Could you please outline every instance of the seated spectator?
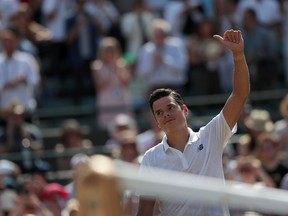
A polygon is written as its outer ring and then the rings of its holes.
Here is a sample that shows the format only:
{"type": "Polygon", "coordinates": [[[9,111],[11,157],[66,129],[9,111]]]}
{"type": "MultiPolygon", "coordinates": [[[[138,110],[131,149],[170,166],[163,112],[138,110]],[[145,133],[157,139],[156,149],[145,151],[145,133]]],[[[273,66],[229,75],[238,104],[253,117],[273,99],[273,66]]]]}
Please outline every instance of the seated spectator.
{"type": "Polygon", "coordinates": [[[19,167],[14,163],[10,161],[3,159],[1,160],[0,161],[0,204],[1,202],[0,211],[0,215],[8,215],[12,212],[15,207],[17,203],[18,196],[17,192],[18,186],[17,178],[19,177],[20,171],[19,167]]]}
{"type": "Polygon", "coordinates": [[[40,200],[37,196],[24,188],[24,189],[20,192],[18,201],[16,205],[17,205],[17,208],[14,208],[10,215],[11,216],[19,216],[30,215],[49,216],[53,216],[53,214],[40,200]]]}
{"type": "Polygon", "coordinates": [[[276,121],[275,124],[274,131],[280,138],[281,146],[285,152],[284,152],[287,158],[288,152],[288,94],[281,100],[280,104],[279,109],[280,107],[280,111],[282,118],[276,121]]]}
{"type": "Polygon", "coordinates": [[[120,135],[123,131],[130,130],[128,131],[133,131],[138,134],[138,130],[136,121],[131,117],[130,116],[123,113],[124,114],[118,114],[113,120],[108,127],[109,134],[109,138],[106,142],[104,147],[108,154],[111,154],[115,149],[119,149],[120,145],[119,143],[120,135]]]}
{"type": "Polygon", "coordinates": [[[66,155],[59,156],[57,160],[57,165],[58,169],[65,170],[71,169],[70,168],[70,160],[74,153],[75,154],[80,152],[78,151],[87,152],[88,154],[93,152],[93,144],[91,140],[85,137],[83,130],[81,127],[80,123],[75,119],[68,119],[63,122],[60,140],[60,142],[55,145],[54,150],[59,154],[63,154],[65,153],[66,155]]]}
{"type": "Polygon", "coordinates": [[[19,165],[23,172],[27,172],[32,170],[37,160],[38,162],[36,163],[45,162],[39,159],[33,161],[33,153],[40,153],[43,149],[43,139],[42,134],[38,126],[32,123],[27,122],[25,118],[26,114],[24,108],[19,104],[15,103],[10,105],[7,109],[1,111],[5,122],[5,126],[3,131],[0,135],[0,154],[15,153],[22,153],[23,161],[13,161],[19,165]]]}
{"type": "Polygon", "coordinates": [[[115,151],[112,152],[112,156],[117,159],[127,162],[132,163],[138,163],[137,160],[138,155],[139,157],[139,152],[137,148],[137,135],[134,130],[126,130],[122,132],[121,132],[119,136],[119,148],[113,150],[115,151]]]}
{"type": "Polygon", "coordinates": [[[38,150],[42,149],[43,145],[43,139],[42,134],[40,130],[36,125],[32,123],[28,123],[26,120],[26,115],[24,107],[20,104],[14,103],[7,108],[2,111],[2,116],[5,122],[5,128],[4,132],[0,136],[0,153],[8,153],[19,152],[23,149],[24,141],[29,142],[29,147],[33,150],[38,150]]]}
{"type": "Polygon", "coordinates": [[[269,133],[264,133],[257,138],[256,145],[256,156],[261,162],[263,167],[270,177],[271,177],[275,184],[278,189],[285,174],[288,173],[288,168],[285,164],[281,157],[281,148],[280,144],[279,139],[275,134],[269,133]]]}
{"type": "Polygon", "coordinates": [[[240,137],[239,140],[238,153],[241,155],[246,155],[253,154],[255,153],[256,141],[258,138],[262,133],[271,132],[273,131],[274,125],[273,121],[271,119],[270,115],[268,111],[263,109],[252,109],[249,113],[243,120],[244,126],[246,130],[245,134],[240,137]]]}
{"type": "Polygon", "coordinates": [[[61,213],[64,208],[65,208],[69,193],[68,192],[65,188],[65,187],[61,185],[58,183],[49,183],[51,184],[47,184],[44,188],[41,198],[42,201],[45,205],[53,214],[53,216],[61,216],[61,213]]]}
{"type": "Polygon", "coordinates": [[[275,185],[272,179],[271,178],[261,166],[261,162],[253,156],[249,155],[250,156],[240,156],[236,158],[236,166],[235,168],[226,179],[237,181],[244,183],[250,184],[256,187],[275,187],[275,185]]]}

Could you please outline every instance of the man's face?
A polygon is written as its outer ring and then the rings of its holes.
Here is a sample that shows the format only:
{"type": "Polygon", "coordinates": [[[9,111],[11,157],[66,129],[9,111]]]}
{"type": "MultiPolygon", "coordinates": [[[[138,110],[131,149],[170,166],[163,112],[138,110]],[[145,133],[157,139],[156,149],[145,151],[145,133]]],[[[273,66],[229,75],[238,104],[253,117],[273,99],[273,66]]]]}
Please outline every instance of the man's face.
{"type": "Polygon", "coordinates": [[[154,33],[153,34],[153,41],[156,45],[157,46],[162,47],[164,45],[166,37],[166,33],[164,32],[160,29],[155,29],[154,33]]]}
{"type": "Polygon", "coordinates": [[[181,109],[180,105],[176,103],[176,102],[171,96],[167,96],[155,101],[153,104],[153,111],[157,122],[159,127],[164,131],[167,133],[178,130],[182,128],[187,126],[186,119],[188,113],[188,109],[184,104],[181,109]]]}
{"type": "Polygon", "coordinates": [[[4,36],[4,37],[2,41],[3,45],[3,47],[5,51],[8,55],[13,53],[16,49],[18,44],[18,38],[12,34],[8,33],[4,36]]]}

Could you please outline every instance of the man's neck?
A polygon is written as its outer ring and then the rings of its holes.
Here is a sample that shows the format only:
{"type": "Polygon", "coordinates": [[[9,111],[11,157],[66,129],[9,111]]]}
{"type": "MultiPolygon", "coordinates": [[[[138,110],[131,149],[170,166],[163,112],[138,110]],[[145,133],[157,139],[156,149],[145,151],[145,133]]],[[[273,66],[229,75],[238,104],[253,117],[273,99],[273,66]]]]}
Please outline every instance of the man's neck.
{"type": "Polygon", "coordinates": [[[166,134],[167,138],[167,142],[169,145],[170,146],[182,152],[183,152],[187,143],[189,139],[190,134],[189,133],[189,129],[187,128],[182,130],[180,131],[182,132],[176,131],[172,133],[166,134]]]}

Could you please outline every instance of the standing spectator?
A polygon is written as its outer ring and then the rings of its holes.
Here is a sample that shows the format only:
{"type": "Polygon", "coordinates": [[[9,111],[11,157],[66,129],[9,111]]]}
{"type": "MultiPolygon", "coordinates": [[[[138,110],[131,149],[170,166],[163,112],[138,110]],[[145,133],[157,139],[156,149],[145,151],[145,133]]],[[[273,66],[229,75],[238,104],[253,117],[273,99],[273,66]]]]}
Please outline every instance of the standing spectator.
{"type": "Polygon", "coordinates": [[[51,75],[55,75],[58,77],[64,73],[66,69],[65,60],[66,62],[66,53],[67,49],[66,45],[65,40],[67,34],[66,29],[66,21],[67,15],[70,9],[71,5],[70,5],[72,1],[60,0],[43,0],[41,10],[43,17],[43,25],[52,33],[52,37],[51,42],[47,50],[47,59],[49,67],[47,70],[47,74],[51,75]]]}
{"type": "Polygon", "coordinates": [[[68,60],[68,66],[73,75],[74,85],[78,87],[73,89],[75,90],[73,93],[75,103],[78,104],[83,96],[93,92],[93,85],[90,78],[91,70],[90,64],[96,55],[95,51],[97,48],[96,42],[98,27],[94,20],[85,10],[85,4],[88,0],[77,0],[76,8],[67,19],[67,42],[68,46],[67,50],[68,60]]]}
{"type": "Polygon", "coordinates": [[[280,6],[279,1],[275,0],[260,0],[262,1],[256,0],[241,0],[237,2],[235,14],[236,18],[236,22],[239,28],[243,27],[243,22],[244,14],[247,9],[250,9],[255,10],[256,15],[260,25],[266,28],[270,28],[281,20],[280,6]]]}
{"type": "Polygon", "coordinates": [[[9,20],[13,14],[14,15],[18,10],[20,2],[17,0],[0,0],[0,30],[2,30],[8,27],[9,20]]]}
{"type": "Polygon", "coordinates": [[[168,21],[171,26],[171,35],[176,36],[181,38],[189,36],[194,33],[196,33],[198,24],[204,19],[205,15],[200,3],[198,0],[179,0],[175,1],[171,1],[166,4],[164,8],[164,13],[163,15],[164,19],[168,21]]]}
{"type": "Polygon", "coordinates": [[[187,55],[187,51],[184,45],[183,41],[178,38],[169,36],[170,30],[170,25],[165,20],[161,19],[155,19],[152,24],[151,35],[151,40],[142,46],[140,53],[137,60],[138,60],[137,64],[136,75],[143,79],[146,83],[148,88],[148,94],[159,87],[166,87],[173,88],[182,93],[185,82],[186,83],[187,55]]]}
{"type": "Polygon", "coordinates": [[[18,43],[20,38],[19,31],[15,28],[9,28],[3,33],[2,42],[4,50],[0,56],[0,108],[3,109],[9,107],[13,103],[20,103],[24,108],[27,113],[33,113],[36,107],[36,101],[35,92],[39,91],[40,74],[39,73],[39,66],[35,58],[30,54],[18,51],[17,50],[18,43]]]}
{"type": "MultiPolygon", "coordinates": [[[[52,33],[46,28],[42,25],[34,20],[33,19],[33,12],[30,4],[26,3],[21,3],[19,7],[19,9],[16,14],[14,14],[10,20],[10,23],[14,26],[18,28],[21,36],[25,41],[22,46],[23,50],[27,50],[27,46],[31,47],[27,42],[28,41],[33,44],[32,46],[36,46],[37,49],[40,49],[41,45],[50,41],[52,37],[52,33]]],[[[35,52],[35,57],[39,55],[38,51],[36,54],[35,52]]]]}
{"type": "Polygon", "coordinates": [[[277,69],[276,59],[277,55],[276,44],[276,40],[273,34],[267,28],[263,28],[259,23],[254,9],[248,9],[244,12],[243,23],[243,29],[242,31],[244,40],[246,41],[245,46],[245,54],[247,57],[247,62],[251,72],[251,85],[253,90],[265,90],[273,88],[278,80],[279,72],[277,69]],[[269,43],[266,42],[269,41],[269,43]]]}
{"type": "Polygon", "coordinates": [[[126,113],[132,115],[133,111],[132,101],[128,87],[131,79],[131,72],[121,57],[122,53],[120,46],[116,38],[109,37],[102,40],[99,47],[99,52],[98,59],[94,62],[92,67],[93,73],[93,79],[97,96],[98,121],[100,128],[106,131],[109,123],[113,120],[116,115],[120,113],[126,113]]]}
{"type": "Polygon", "coordinates": [[[242,155],[246,155],[255,154],[257,140],[260,135],[268,132],[268,133],[272,132],[274,128],[274,124],[272,120],[268,111],[263,109],[252,109],[249,114],[245,117],[243,117],[243,124],[245,132],[244,133],[239,139],[238,154],[242,155]]]}
{"type": "MultiPolygon", "coordinates": [[[[117,8],[115,7],[114,2],[113,4],[111,0],[89,0],[85,8],[88,14],[95,19],[95,21],[100,24],[99,25],[101,32],[102,37],[106,37],[108,36],[116,38],[118,40],[122,50],[126,49],[124,43],[119,24],[120,19],[120,15],[117,8]]],[[[101,40],[101,37],[100,39],[97,40],[101,40]]]]}
{"type": "Polygon", "coordinates": [[[133,58],[136,58],[141,47],[148,40],[149,34],[148,30],[150,25],[155,17],[155,16],[151,11],[147,10],[147,8],[144,2],[144,0],[136,0],[134,3],[132,12],[127,13],[123,14],[123,15],[121,19],[121,29],[122,33],[125,38],[125,42],[126,46],[125,53],[127,53],[133,56],[133,58]]]}
{"type": "MultiPolygon", "coordinates": [[[[223,55],[225,50],[218,41],[215,41],[212,37],[217,31],[216,24],[211,20],[206,19],[199,23],[196,33],[192,35],[188,39],[189,64],[188,81],[188,89],[189,94],[197,95],[214,94],[220,93],[219,70],[220,60],[223,55]]],[[[232,73],[230,70],[230,76],[226,76],[221,79],[226,79],[226,81],[232,82],[232,73]]]]}

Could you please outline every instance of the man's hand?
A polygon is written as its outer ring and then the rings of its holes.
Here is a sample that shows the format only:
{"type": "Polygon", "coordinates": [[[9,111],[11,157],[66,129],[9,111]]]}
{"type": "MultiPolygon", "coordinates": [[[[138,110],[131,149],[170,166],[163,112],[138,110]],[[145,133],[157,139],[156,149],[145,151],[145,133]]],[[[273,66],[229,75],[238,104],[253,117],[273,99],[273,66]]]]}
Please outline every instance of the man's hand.
{"type": "Polygon", "coordinates": [[[231,50],[234,56],[241,55],[243,55],[244,51],[244,41],[240,30],[229,30],[225,31],[223,38],[219,35],[214,35],[213,38],[214,38],[227,48],[231,50]]]}

